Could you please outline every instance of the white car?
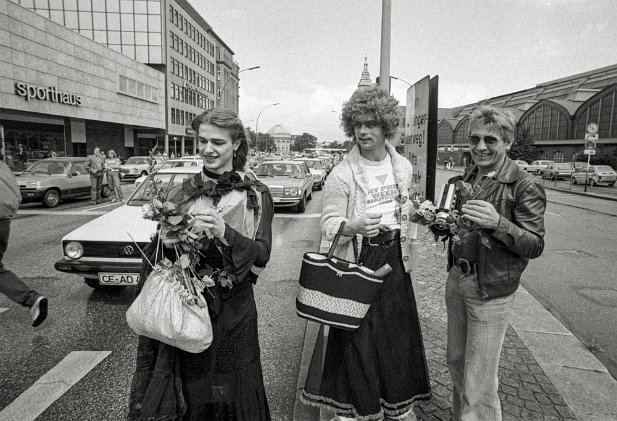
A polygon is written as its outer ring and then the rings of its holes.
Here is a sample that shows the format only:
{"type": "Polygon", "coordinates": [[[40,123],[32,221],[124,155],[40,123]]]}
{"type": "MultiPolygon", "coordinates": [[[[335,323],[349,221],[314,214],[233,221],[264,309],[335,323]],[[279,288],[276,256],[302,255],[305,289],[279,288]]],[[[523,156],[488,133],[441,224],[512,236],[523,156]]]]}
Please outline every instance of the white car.
{"type": "MultiPolygon", "coordinates": [[[[165,161],[160,167],[157,171],[158,171],[170,168],[183,167],[199,167],[203,166],[203,162],[201,158],[192,158],[185,157],[179,159],[169,160],[165,161]]],[[[135,180],[135,187],[137,187],[147,179],[148,175],[143,175],[135,180]]]]}
{"type": "Polygon", "coordinates": [[[550,160],[534,160],[527,168],[527,172],[534,174],[541,175],[543,174],[543,170],[550,164],[554,163],[554,161],[550,160]]]}
{"type": "MultiPolygon", "coordinates": [[[[97,288],[112,286],[134,286],[138,283],[142,257],[139,249],[147,245],[156,229],[157,222],[142,218],[142,206],[152,200],[151,183],[146,181],[139,186],[125,204],[83,225],[64,236],[61,242],[64,258],[53,264],[56,270],[81,276],[90,287],[97,288]]],[[[149,177],[162,181],[161,186],[165,186],[169,183],[178,184],[202,170],[200,166],[167,168],[149,177]]]]}
{"type": "Polygon", "coordinates": [[[327,170],[321,158],[298,158],[293,161],[300,161],[305,163],[308,167],[310,172],[313,176],[313,189],[322,190],[325,180],[327,176],[327,170]]]}
{"type": "Polygon", "coordinates": [[[522,160],[515,160],[514,162],[522,169],[526,171],[528,171],[529,165],[526,161],[522,160]]]}

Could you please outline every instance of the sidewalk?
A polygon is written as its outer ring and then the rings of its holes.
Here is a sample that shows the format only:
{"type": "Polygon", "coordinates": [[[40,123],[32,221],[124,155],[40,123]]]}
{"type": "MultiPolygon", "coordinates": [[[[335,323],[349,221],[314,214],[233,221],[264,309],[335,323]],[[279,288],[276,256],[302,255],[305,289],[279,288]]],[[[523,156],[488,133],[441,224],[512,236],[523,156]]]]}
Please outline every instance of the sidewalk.
{"type": "MultiPolygon", "coordinates": [[[[617,420],[617,383],[603,366],[579,341],[521,286],[517,293],[501,356],[499,371],[500,384],[499,393],[501,399],[504,421],[533,420],[561,420],[602,421],[617,420]]],[[[446,259],[442,251],[442,245],[434,245],[429,235],[420,230],[418,248],[418,269],[414,285],[430,376],[433,395],[431,400],[421,404],[414,409],[419,420],[450,420],[451,394],[451,382],[445,358],[446,334],[446,311],[444,297],[446,275],[446,259]]],[[[319,324],[308,322],[306,327],[304,347],[298,382],[297,396],[293,420],[300,421],[328,420],[331,414],[320,414],[318,409],[306,406],[299,399],[315,344],[318,338],[319,324]]],[[[327,249],[329,243],[322,241],[322,251],[327,249]]],[[[320,352],[322,343],[318,342],[320,352]]]]}

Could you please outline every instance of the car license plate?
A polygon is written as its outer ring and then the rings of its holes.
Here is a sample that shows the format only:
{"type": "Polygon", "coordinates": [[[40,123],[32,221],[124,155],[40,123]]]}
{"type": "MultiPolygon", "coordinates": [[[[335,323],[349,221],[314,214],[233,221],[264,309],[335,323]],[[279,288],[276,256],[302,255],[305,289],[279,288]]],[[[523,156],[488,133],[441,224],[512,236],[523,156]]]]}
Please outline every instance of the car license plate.
{"type": "Polygon", "coordinates": [[[273,202],[275,203],[280,202],[281,199],[278,197],[273,197],[273,202]]]}
{"type": "Polygon", "coordinates": [[[99,273],[98,275],[99,281],[101,285],[137,285],[139,278],[139,274],[135,273],[99,273]]]}

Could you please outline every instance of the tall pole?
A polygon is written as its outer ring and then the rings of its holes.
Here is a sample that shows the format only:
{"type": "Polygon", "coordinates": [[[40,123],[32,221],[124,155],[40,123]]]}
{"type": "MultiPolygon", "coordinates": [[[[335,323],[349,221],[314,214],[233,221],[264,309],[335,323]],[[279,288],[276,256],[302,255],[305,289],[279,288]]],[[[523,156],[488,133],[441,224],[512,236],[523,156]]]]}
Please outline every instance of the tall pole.
{"type": "Polygon", "coordinates": [[[279,103],[273,103],[275,104],[270,104],[261,109],[257,116],[255,128],[256,144],[256,152],[259,152],[259,148],[258,131],[258,126],[259,118],[262,112],[267,108],[273,106],[279,105],[279,103]]]}
{"type": "Polygon", "coordinates": [[[390,60],[391,38],[391,0],[382,0],[382,14],[381,37],[381,50],[380,73],[380,86],[389,92],[390,92],[390,60]]]}
{"type": "Polygon", "coordinates": [[[6,163],[7,158],[6,157],[6,149],[4,134],[4,129],[2,125],[0,125],[0,136],[1,146],[0,144],[2,156],[2,160],[6,163]]]}

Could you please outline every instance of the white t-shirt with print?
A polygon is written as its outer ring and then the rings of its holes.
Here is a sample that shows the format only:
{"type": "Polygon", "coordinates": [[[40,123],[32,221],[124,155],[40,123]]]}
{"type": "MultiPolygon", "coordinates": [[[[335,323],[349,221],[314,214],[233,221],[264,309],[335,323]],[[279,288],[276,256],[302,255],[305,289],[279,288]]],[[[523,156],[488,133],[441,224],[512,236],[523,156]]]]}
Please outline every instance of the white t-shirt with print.
{"type": "Polygon", "coordinates": [[[362,157],[359,157],[365,165],[367,170],[368,186],[369,190],[366,199],[366,213],[380,213],[384,215],[381,218],[381,225],[386,226],[391,229],[400,229],[400,223],[395,214],[399,206],[395,198],[399,194],[394,175],[394,170],[389,153],[384,160],[376,162],[368,160],[362,157]]]}

